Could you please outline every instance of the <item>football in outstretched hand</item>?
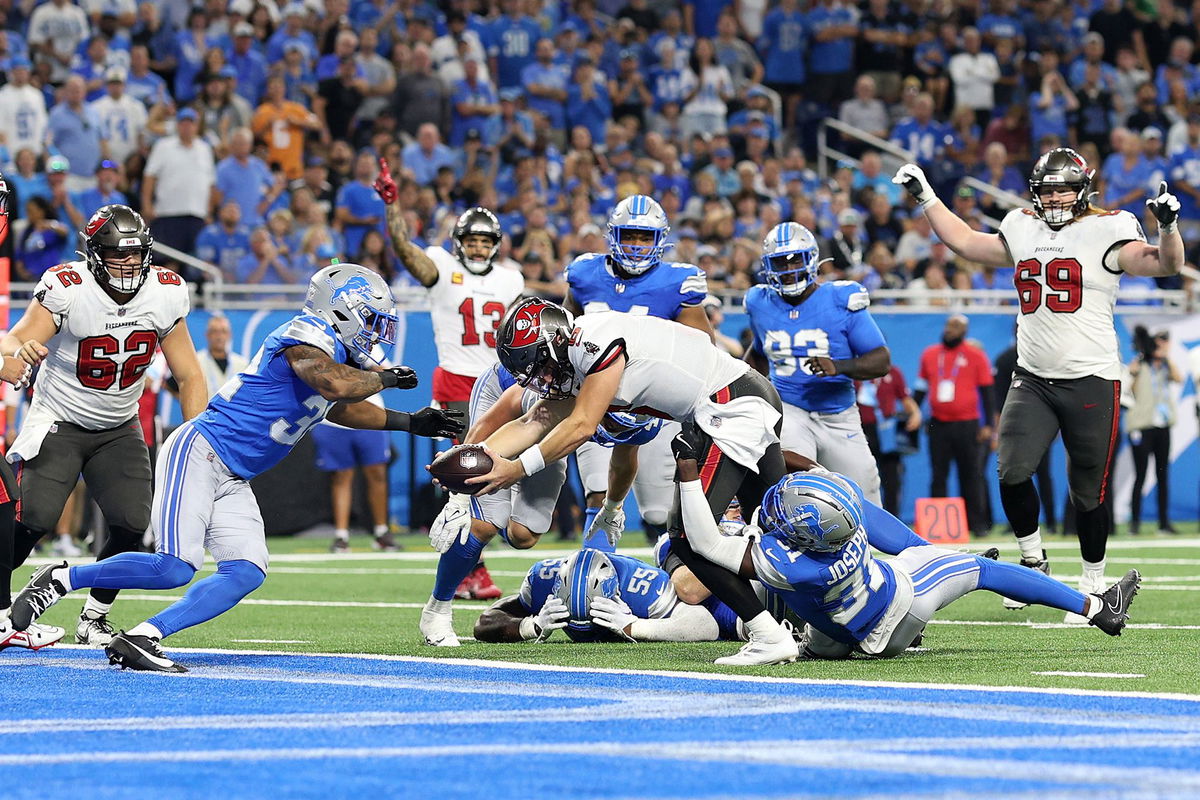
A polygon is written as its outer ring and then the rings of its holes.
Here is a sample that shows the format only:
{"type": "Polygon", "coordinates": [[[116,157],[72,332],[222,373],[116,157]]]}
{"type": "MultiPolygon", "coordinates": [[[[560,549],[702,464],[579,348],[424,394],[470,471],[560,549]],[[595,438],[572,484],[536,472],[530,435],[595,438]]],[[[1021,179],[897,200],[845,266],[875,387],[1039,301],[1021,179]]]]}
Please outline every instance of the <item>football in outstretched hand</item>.
{"type": "Polygon", "coordinates": [[[437,456],[429,467],[430,472],[444,488],[452,492],[473,495],[485,484],[466,484],[466,479],[485,475],[492,470],[493,462],[482,444],[461,444],[453,447],[437,456]]]}

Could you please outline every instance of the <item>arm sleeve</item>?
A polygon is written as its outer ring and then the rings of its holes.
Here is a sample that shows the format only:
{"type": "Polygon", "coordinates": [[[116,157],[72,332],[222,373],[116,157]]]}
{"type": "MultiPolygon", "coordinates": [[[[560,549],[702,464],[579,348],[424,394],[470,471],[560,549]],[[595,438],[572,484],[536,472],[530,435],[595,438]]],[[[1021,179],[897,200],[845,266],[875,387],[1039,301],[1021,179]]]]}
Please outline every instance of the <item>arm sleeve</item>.
{"type": "Polygon", "coordinates": [[[981,385],[979,389],[983,407],[984,419],[983,424],[989,426],[996,417],[995,387],[992,385],[981,385]]]}
{"type": "Polygon", "coordinates": [[[907,548],[925,546],[930,543],[913,533],[911,529],[900,520],[882,508],[863,498],[862,505],[864,513],[863,524],[867,531],[868,541],[871,546],[889,555],[897,555],[907,548]]]}
{"type": "Polygon", "coordinates": [[[705,558],[735,573],[740,571],[747,544],[745,537],[722,537],[699,480],[679,483],[681,511],[684,529],[693,550],[705,558]]]}

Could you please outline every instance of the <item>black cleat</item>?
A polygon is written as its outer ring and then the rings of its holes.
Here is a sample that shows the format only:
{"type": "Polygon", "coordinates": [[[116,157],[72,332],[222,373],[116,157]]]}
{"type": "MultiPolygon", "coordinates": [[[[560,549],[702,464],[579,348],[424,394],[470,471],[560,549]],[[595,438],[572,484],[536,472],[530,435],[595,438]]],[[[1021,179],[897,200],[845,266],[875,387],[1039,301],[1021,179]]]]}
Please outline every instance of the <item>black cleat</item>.
{"type": "Polygon", "coordinates": [[[104,648],[111,664],[135,670],[174,673],[187,673],[187,669],[166,656],[159,645],[159,639],[141,635],[131,635],[122,631],[104,648]]]}
{"type": "Polygon", "coordinates": [[[47,610],[67,594],[65,587],[51,576],[55,569],[68,567],[65,561],[58,564],[46,565],[35,572],[29,582],[13,600],[10,611],[10,621],[15,630],[24,631],[47,610]]]}
{"type": "Polygon", "coordinates": [[[1097,627],[1111,636],[1120,636],[1129,618],[1128,610],[1140,587],[1141,577],[1137,570],[1131,570],[1116,583],[1107,589],[1103,594],[1090,596],[1099,598],[1102,602],[1102,607],[1089,621],[1090,625],[1097,627]]]}

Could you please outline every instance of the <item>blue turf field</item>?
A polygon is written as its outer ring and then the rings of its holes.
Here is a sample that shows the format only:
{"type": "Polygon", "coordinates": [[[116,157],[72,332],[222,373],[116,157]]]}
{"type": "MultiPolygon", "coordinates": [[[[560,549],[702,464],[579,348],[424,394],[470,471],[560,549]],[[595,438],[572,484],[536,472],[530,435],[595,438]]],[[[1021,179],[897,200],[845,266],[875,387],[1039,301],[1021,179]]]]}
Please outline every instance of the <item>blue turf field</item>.
{"type": "Polygon", "coordinates": [[[97,651],[58,649],[37,654],[5,653],[0,659],[6,687],[26,687],[0,700],[0,762],[9,774],[37,778],[6,781],[2,797],[220,798],[383,797],[531,800],[542,798],[990,797],[1193,798],[1200,796],[1200,699],[925,688],[678,674],[601,672],[417,659],[181,652],[193,672],[182,677],[118,672],[97,651]]]}

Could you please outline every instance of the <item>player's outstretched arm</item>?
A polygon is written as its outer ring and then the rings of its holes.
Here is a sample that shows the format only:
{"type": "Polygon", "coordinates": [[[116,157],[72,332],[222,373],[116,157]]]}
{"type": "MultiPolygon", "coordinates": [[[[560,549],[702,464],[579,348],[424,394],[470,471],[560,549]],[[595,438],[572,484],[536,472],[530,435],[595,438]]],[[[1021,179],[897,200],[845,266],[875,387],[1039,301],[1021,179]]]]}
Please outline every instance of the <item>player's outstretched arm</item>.
{"type": "Polygon", "coordinates": [[[983,233],[973,229],[938,199],[921,168],[915,164],[906,164],[899,169],[892,181],[905,188],[923,208],[934,232],[953,252],[971,261],[999,266],[1011,264],[1011,259],[1007,249],[999,235],[983,233]]]}
{"type": "Polygon", "coordinates": [[[1156,197],[1146,201],[1147,207],[1157,219],[1160,232],[1160,242],[1157,247],[1138,241],[1125,242],[1118,252],[1118,265],[1124,271],[1132,275],[1155,277],[1175,275],[1181,270],[1185,259],[1184,244],[1177,226],[1180,205],[1178,199],[1169,192],[1167,181],[1161,181],[1156,197]]]}
{"type": "Polygon", "coordinates": [[[430,257],[410,241],[406,224],[398,202],[398,191],[385,159],[380,158],[380,173],[374,185],[376,190],[385,203],[387,229],[395,251],[400,261],[419,283],[427,288],[432,286],[438,281],[438,270],[430,257]]]}
{"type": "Polygon", "coordinates": [[[411,413],[385,409],[365,401],[338,403],[326,416],[329,421],[351,428],[370,430],[393,430],[411,433],[418,436],[433,437],[456,437],[463,431],[463,411],[427,408],[411,413]]]}
{"type": "Polygon", "coordinates": [[[309,386],[321,394],[324,399],[331,401],[346,401],[353,402],[365,399],[386,388],[411,388],[416,385],[415,375],[407,366],[379,371],[367,371],[336,362],[324,351],[309,345],[294,345],[285,349],[285,356],[294,373],[309,386]]]}
{"type": "Polygon", "coordinates": [[[181,319],[161,342],[163,354],[177,385],[177,392],[184,420],[190,420],[202,412],[208,403],[208,394],[207,381],[200,365],[194,345],[186,325],[181,319]]]}
{"type": "Polygon", "coordinates": [[[519,420],[522,416],[522,401],[525,389],[517,384],[505,390],[497,402],[490,407],[479,419],[473,420],[471,426],[463,440],[464,443],[477,443],[485,441],[494,433],[506,424],[519,420]]]}

